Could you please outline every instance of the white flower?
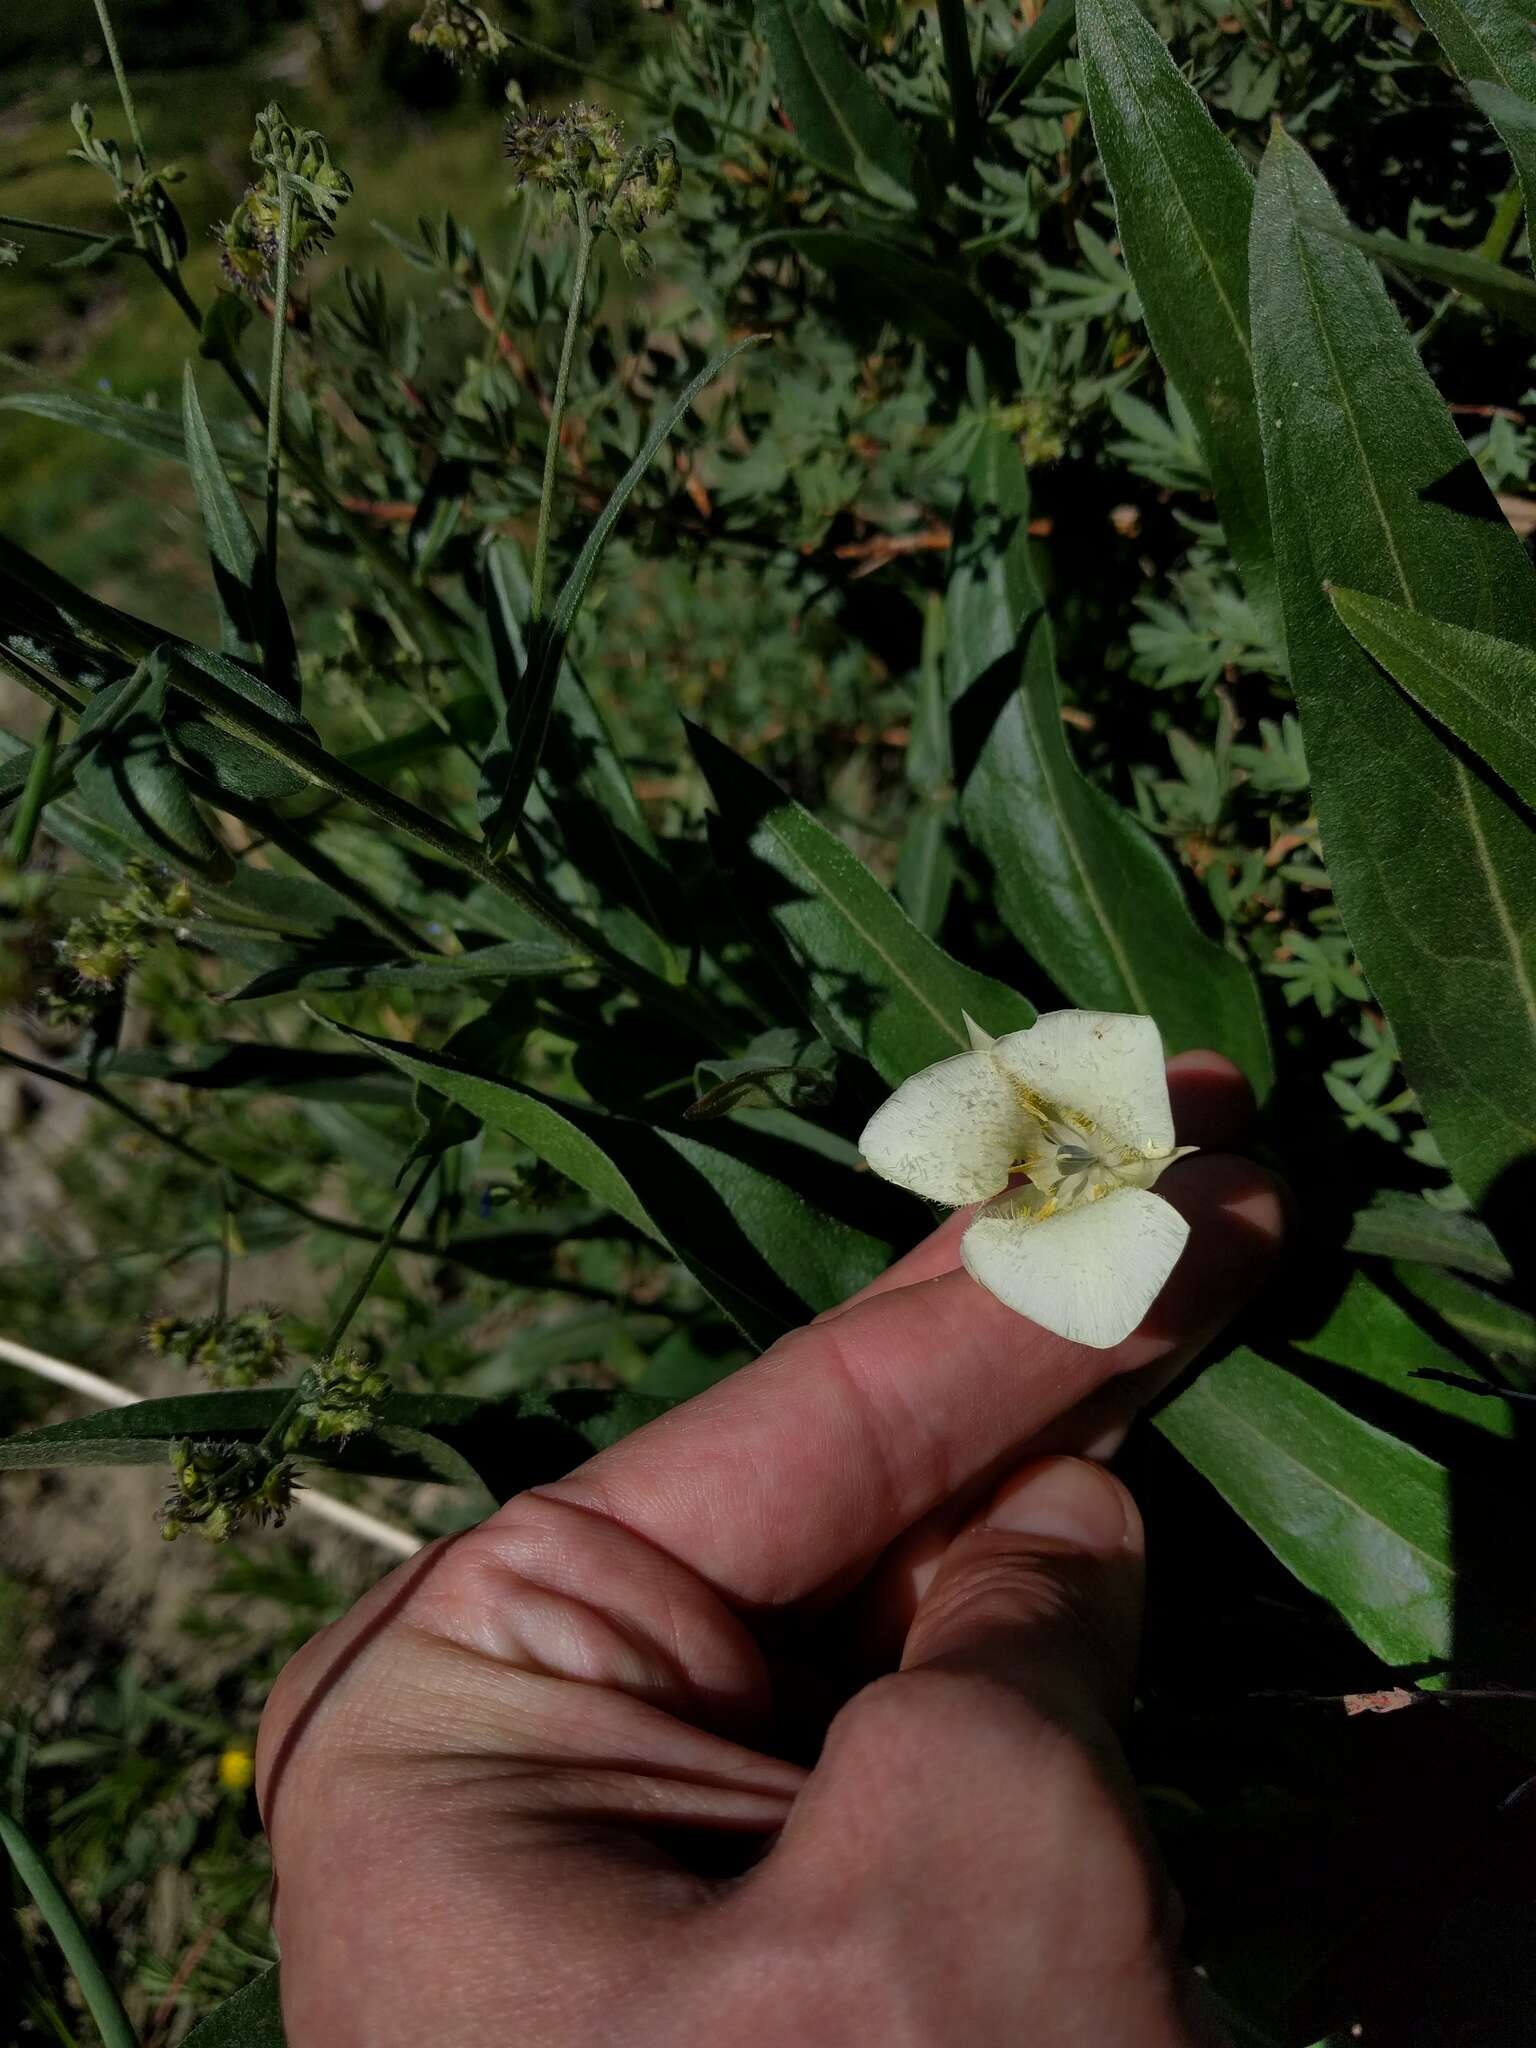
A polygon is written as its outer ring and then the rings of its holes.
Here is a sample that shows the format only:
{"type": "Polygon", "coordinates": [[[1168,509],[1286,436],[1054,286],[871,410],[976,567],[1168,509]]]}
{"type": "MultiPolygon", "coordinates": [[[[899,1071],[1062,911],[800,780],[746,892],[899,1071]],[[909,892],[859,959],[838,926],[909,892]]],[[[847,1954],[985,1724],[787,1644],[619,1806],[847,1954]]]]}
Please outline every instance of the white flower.
{"type": "Polygon", "coordinates": [[[1041,1015],[1033,1027],[993,1040],[966,1017],[973,1050],[941,1061],[907,1079],[866,1125],[859,1147],[874,1172],[928,1199],[956,1206],[983,1203],[962,1238],[962,1261],[976,1280],[1010,1307],[1064,1338],[1101,1349],[1116,1345],[1136,1328],[1163,1287],[1187,1242],[1188,1223],[1152,1186],[1165,1168],[1194,1147],[1175,1147],[1162,1048],[1156,1025],[1144,1016],[1068,1010],[1041,1015]]]}

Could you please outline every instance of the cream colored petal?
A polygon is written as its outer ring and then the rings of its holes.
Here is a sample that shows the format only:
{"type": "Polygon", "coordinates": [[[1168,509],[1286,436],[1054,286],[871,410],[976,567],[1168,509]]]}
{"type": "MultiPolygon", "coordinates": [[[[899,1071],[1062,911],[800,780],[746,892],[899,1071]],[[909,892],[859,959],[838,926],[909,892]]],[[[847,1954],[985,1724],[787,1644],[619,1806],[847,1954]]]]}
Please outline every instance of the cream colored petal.
{"type": "Polygon", "coordinates": [[[1150,1156],[1171,1150],[1174,1136],[1161,1040],[1155,1023],[1146,1016],[1065,1009],[1040,1016],[1033,1027],[998,1038],[993,1054],[1025,1089],[1069,1115],[1087,1119],[1099,1138],[1150,1156]]]}
{"type": "Polygon", "coordinates": [[[1123,1186],[1097,1200],[1032,1221],[1012,1195],[1002,1195],[979,1213],[962,1237],[962,1260],[974,1279],[1004,1303],[1054,1333],[1096,1349],[1119,1343],[1138,1326],[1165,1284],[1188,1239],[1188,1224],[1164,1199],[1143,1189],[1123,1186]]]}
{"type": "Polygon", "coordinates": [[[1020,1101],[1017,1091],[990,1052],[970,1052],[953,1056],[908,1078],[873,1116],[860,1138],[860,1149],[871,1168],[885,1178],[932,1200],[957,1206],[993,1196],[1006,1186],[1011,1165],[1028,1149],[1036,1129],[1020,1101]]]}

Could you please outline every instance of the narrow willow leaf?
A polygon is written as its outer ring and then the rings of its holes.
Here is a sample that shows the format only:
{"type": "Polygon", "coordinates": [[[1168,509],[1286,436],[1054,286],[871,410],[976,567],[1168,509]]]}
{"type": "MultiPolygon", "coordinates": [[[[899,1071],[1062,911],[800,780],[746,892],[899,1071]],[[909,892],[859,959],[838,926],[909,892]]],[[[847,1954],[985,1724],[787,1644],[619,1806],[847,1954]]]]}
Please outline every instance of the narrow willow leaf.
{"type": "Polygon", "coordinates": [[[1032,22],[1017,37],[1001,69],[1013,74],[1008,84],[998,96],[993,109],[995,115],[1016,96],[1027,96],[1068,53],[1075,25],[1076,0],[1046,0],[1046,4],[1032,22]]]}
{"type": "Polygon", "coordinates": [[[1378,1193],[1369,1205],[1354,1213],[1344,1247],[1358,1255],[1416,1261],[1469,1274],[1497,1284],[1508,1282],[1513,1276],[1511,1264],[1486,1226],[1470,1215],[1437,1209],[1415,1195],[1389,1190],[1378,1193]]]}
{"type": "Polygon", "coordinates": [[[97,1956],[67,1892],[16,1819],[0,1807],[0,1846],[6,1853],[18,1879],[26,1889],[61,1950],[105,2048],[137,2048],[136,2037],[117,1994],[97,1956]]]}
{"type": "Polygon", "coordinates": [[[286,2048],[280,2005],[279,1969],[274,1964],[242,1989],[222,2001],[186,2035],[181,2048],[286,2048]]]}
{"type": "MultiPolygon", "coordinates": [[[[611,945],[652,972],[675,981],[680,970],[664,934],[685,923],[677,889],[601,716],[569,657],[559,665],[544,745],[541,784],[550,817],[595,899],[587,906],[611,945]]],[[[521,551],[512,540],[495,543],[486,555],[486,611],[493,656],[504,703],[517,691],[528,660],[522,621],[527,617],[531,586],[521,551]]],[[[482,782],[482,797],[493,777],[482,782]]]]}
{"type": "Polygon", "coordinates": [[[1335,587],[1331,593],[1336,612],[1360,644],[1415,701],[1486,764],[1530,807],[1536,808],[1536,649],[1449,624],[1380,598],[1335,587]]]}
{"type": "Polygon", "coordinates": [[[894,1085],[925,1065],[970,1047],[963,1012],[996,1035],[1032,1024],[1035,1012],[1024,999],[989,977],[956,962],[916,927],[899,904],[843,842],[760,772],[698,726],[688,724],[689,741],[730,838],[745,849],[754,866],[742,878],[799,960],[821,1005],[844,1042],[867,1058],[886,1082],[894,1085]]]}
{"type": "Polygon", "coordinates": [[[952,271],[938,269],[900,242],[838,228],[793,229],[760,237],[753,247],[767,249],[789,248],[836,280],[847,282],[855,309],[870,307],[893,322],[904,333],[932,345],[953,350],[976,348],[994,382],[1007,384],[1018,375],[1013,341],[984,298],[952,271]]]}
{"type": "MultiPolygon", "coordinates": [[[[738,355],[769,338],[751,334],[713,357],[654,421],[636,457],[617,485],[594,523],[548,618],[529,631],[526,655],[514,688],[503,682],[507,702],[502,725],[483,765],[480,805],[486,840],[498,856],[505,851],[516,831],[543,749],[567,642],[603,550],[625,506],[663,444],[698,397],[738,355]]],[[[492,609],[492,636],[503,630],[492,609]]]]}
{"type": "Polygon", "coordinates": [[[183,431],[187,456],[210,554],[221,624],[222,652],[239,660],[256,662],[268,687],[296,706],[300,695],[297,652],[286,609],[275,589],[271,593],[271,617],[267,618],[268,588],[264,551],[240,499],[228,480],[199,400],[191,363],[183,369],[183,431]]]}
{"type": "Polygon", "coordinates": [[[1464,627],[1536,646],[1536,575],[1497,508],[1369,261],[1316,223],[1337,210],[1324,182],[1300,147],[1278,132],[1266,151],[1253,222],[1252,283],[1258,386],[1291,664],[1328,868],[1350,937],[1395,1030],[1405,1066],[1456,1181],[1476,1203],[1536,1145],[1536,838],[1523,811],[1475,769],[1358,646],[1329,601],[1326,586],[1334,584],[1464,627]]]}
{"type": "Polygon", "coordinates": [[[1168,860],[1135,820],[1081,774],[1071,755],[1062,724],[1052,635],[1030,559],[1028,479],[1013,441],[992,434],[974,459],[946,598],[946,662],[962,823],[992,867],[997,906],[1009,928],[1075,1005],[1153,1015],[1170,1051],[1213,1046],[1236,1061],[1262,1096],[1272,1076],[1267,1032],[1254,980],[1242,962],[1199,931],[1168,860]]]}
{"type": "Polygon", "coordinates": [[[1389,1390],[1398,1401],[1414,1403],[1503,1440],[1515,1440],[1519,1430],[1511,1405],[1497,1398],[1491,1387],[1480,1393],[1459,1353],[1450,1349],[1362,1270],[1355,1271],[1319,1331],[1293,1340],[1296,1352],[1323,1361],[1389,1390]]]}
{"type": "MultiPolygon", "coordinates": [[[[747,1133],[715,1124],[708,1140],[648,1125],[478,1073],[438,1055],[333,1025],[427,1087],[516,1138],[682,1262],[751,1340],[766,1345],[817,1310],[835,1305],[883,1269],[890,1246],[817,1206],[809,1197],[754,1161],[754,1152],[783,1168],[789,1148],[766,1154],[747,1133]]],[[[825,1162],[813,1161],[830,1199],[840,1178],[825,1162]]]]}
{"type": "Polygon", "coordinates": [[[1516,165],[1525,195],[1528,219],[1536,215],[1536,136],[1532,135],[1529,111],[1525,121],[1510,122],[1502,118],[1498,103],[1487,105],[1478,85],[1491,86],[1519,102],[1536,102],[1536,45],[1529,8],[1519,0],[1425,0],[1416,10],[1500,134],[1516,165]]]}
{"type": "Polygon", "coordinates": [[[1503,1382],[1529,1391],[1536,1387],[1536,1316],[1439,1267],[1403,1262],[1392,1267],[1392,1281],[1426,1313],[1497,1366],[1503,1382]]]}
{"type": "Polygon", "coordinates": [[[1078,0],[1079,47],[1094,133],[1113,192],[1121,242],[1156,353],[1189,410],[1207,458],[1225,532],[1248,596],[1273,646],[1283,646],[1249,335],[1248,238],[1253,192],[1252,180],[1134,0],[1078,0]]]}
{"type": "Polygon", "coordinates": [[[1519,90],[1514,90],[1494,81],[1492,73],[1485,79],[1473,79],[1467,87],[1474,102],[1498,132],[1515,165],[1529,222],[1536,211],[1536,61],[1531,58],[1532,39],[1527,31],[1525,46],[1526,60],[1519,70],[1519,90]]]}
{"type": "Polygon", "coordinates": [[[1477,256],[1425,242],[1411,242],[1383,233],[1369,233],[1355,229],[1336,217],[1321,216],[1317,225],[1378,261],[1404,273],[1456,291],[1476,300],[1493,312],[1528,330],[1536,330],[1536,284],[1515,270],[1477,256]]]}
{"type": "MultiPolygon", "coordinates": [[[[164,459],[186,461],[186,447],[181,423],[173,414],[130,401],[51,390],[0,395],[0,411],[17,411],[64,425],[73,426],[164,459]]],[[[251,436],[222,426],[212,436],[222,459],[253,470],[260,469],[261,449],[251,436]]]]}
{"type": "Polygon", "coordinates": [[[781,101],[797,138],[809,157],[888,203],[910,210],[916,203],[913,189],[917,171],[913,142],[902,123],[848,53],[817,0],[756,0],[755,13],[758,33],[769,49],[781,101]]]}
{"type": "Polygon", "coordinates": [[[1303,1584],[1330,1604],[1374,1652],[1392,1666],[1440,1663],[1453,1653],[1460,1588],[1451,1525],[1451,1480],[1442,1465],[1355,1415],[1301,1378],[1241,1347],[1212,1365],[1159,1414],[1156,1425],[1303,1584]]]}
{"type": "Polygon", "coordinates": [[[937,595],[930,595],[925,613],[921,658],[917,677],[905,764],[907,782],[917,799],[906,827],[894,882],[898,899],[919,929],[934,939],[941,932],[954,884],[956,864],[952,841],[955,819],[952,746],[943,672],[943,602],[937,595]]]}
{"type": "Polygon", "coordinates": [[[223,999],[230,1002],[251,1001],[299,990],[310,991],[391,988],[438,991],[472,986],[477,983],[558,977],[590,965],[590,956],[535,927],[528,936],[455,955],[405,959],[336,959],[304,949],[291,950],[287,958],[266,968],[253,980],[223,999]]]}
{"type": "Polygon", "coordinates": [[[162,649],[147,655],[138,675],[99,693],[90,703],[78,731],[81,745],[90,749],[81,760],[76,780],[82,801],[110,829],[152,860],[182,869],[216,884],[233,874],[232,856],[206,825],[170,752],[165,733],[167,657],[162,649]],[[114,716],[116,692],[136,689],[138,699],[123,717],[114,716]],[[148,671],[147,686],[139,680],[148,671]]]}
{"type": "MultiPolygon", "coordinates": [[[[219,1092],[242,1089],[327,1100],[370,1101],[398,1105],[410,1098],[405,1081],[381,1071],[373,1058],[365,1053],[337,1053],[251,1040],[211,1040],[172,1050],[137,1048],[114,1050],[109,1064],[97,1059],[96,1073],[116,1079],[150,1079],[193,1089],[219,1092]]],[[[64,1063],[83,1073],[78,1063],[64,1063]]]]}

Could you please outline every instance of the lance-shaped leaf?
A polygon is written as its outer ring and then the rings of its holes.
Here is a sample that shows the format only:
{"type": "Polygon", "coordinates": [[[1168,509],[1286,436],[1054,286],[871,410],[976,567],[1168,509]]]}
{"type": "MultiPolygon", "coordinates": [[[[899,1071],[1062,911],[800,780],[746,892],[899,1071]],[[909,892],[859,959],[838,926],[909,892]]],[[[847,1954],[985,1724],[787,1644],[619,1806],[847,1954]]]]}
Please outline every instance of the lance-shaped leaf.
{"type": "Polygon", "coordinates": [[[1078,0],[1078,40],[1094,133],[1113,192],[1120,238],[1156,352],[1193,417],[1210,469],[1225,532],[1251,604],[1277,647],[1279,614],[1249,333],[1247,249],[1253,182],[1134,0],[1078,0]]]}
{"type": "Polygon", "coordinates": [[[1032,22],[1022,30],[999,69],[1001,74],[1011,72],[1012,76],[994,101],[993,116],[1000,114],[1005,104],[1017,97],[1027,96],[1068,53],[1075,24],[1076,0],[1046,0],[1046,4],[1032,22]]]}
{"type": "Polygon", "coordinates": [[[1450,623],[1536,647],[1536,574],[1495,505],[1369,261],[1317,223],[1336,210],[1326,185],[1300,147],[1278,133],[1266,153],[1253,220],[1252,285],[1258,387],[1288,643],[1329,872],[1351,940],[1396,1032],[1405,1066],[1457,1182],[1477,1201],[1536,1145],[1536,838],[1527,815],[1419,710],[1357,644],[1328,599],[1335,584],[1450,623]]]}
{"type": "Polygon", "coordinates": [[[1335,217],[1323,216],[1317,224],[1378,261],[1404,273],[1456,291],[1477,300],[1494,313],[1528,330],[1536,330],[1536,284],[1519,272],[1479,256],[1425,242],[1412,242],[1384,233],[1365,233],[1335,217]]]}
{"type": "Polygon", "coordinates": [[[1467,1273],[1494,1283],[1507,1283],[1513,1276],[1511,1264],[1488,1228],[1471,1215],[1433,1207],[1419,1196],[1386,1189],[1353,1214],[1344,1248],[1363,1256],[1413,1261],[1467,1273]]]}
{"type": "Polygon", "coordinates": [[[1453,1653],[1460,1587],[1452,1533],[1450,1475],[1442,1465],[1354,1414],[1307,1381],[1241,1347],[1209,1367],[1157,1417],[1157,1426],[1299,1580],[1331,1605],[1380,1658],[1399,1666],[1441,1663],[1453,1653]]]}
{"type": "Polygon", "coordinates": [[[1530,103],[1536,102],[1536,40],[1528,7],[1519,0],[1425,0],[1416,10],[1499,133],[1517,166],[1530,218],[1536,205],[1536,123],[1530,103]],[[1505,110],[1504,98],[1514,101],[1513,110],[1505,110]]]}
{"type": "Polygon", "coordinates": [[[264,551],[239,496],[230,484],[201,406],[191,364],[184,368],[183,425],[185,448],[211,558],[221,625],[221,648],[228,656],[258,664],[267,685],[296,706],[300,699],[297,653],[287,612],[275,587],[269,592],[264,551]]]}
{"type": "Polygon", "coordinates": [[[527,936],[449,956],[407,958],[337,957],[319,949],[287,949],[285,957],[266,965],[256,977],[223,999],[229,1002],[252,1001],[297,991],[325,991],[385,988],[438,991],[468,988],[478,983],[503,984],[513,980],[554,978],[590,965],[590,956],[539,927],[531,927],[527,936]]]}
{"type": "Polygon", "coordinates": [[[170,751],[165,732],[167,657],[160,648],[147,655],[139,673],[93,697],[78,730],[83,753],[77,773],[77,785],[84,804],[110,829],[151,860],[185,870],[217,884],[233,873],[232,857],[207,826],[170,751]],[[136,691],[136,700],[123,717],[114,716],[117,691],[136,691]]]}
{"type": "MultiPolygon", "coordinates": [[[[649,1125],[476,1072],[445,1056],[337,1026],[338,1030],[445,1098],[514,1137],[680,1260],[751,1340],[765,1345],[819,1309],[835,1305],[883,1269],[890,1245],[823,1208],[781,1177],[797,1148],[773,1145],[725,1124],[712,1125],[708,1140],[649,1125]]],[[[839,1200],[854,1177],[805,1152],[800,1164],[819,1178],[824,1200],[839,1200]]]]}
{"type": "Polygon", "coordinates": [[[862,1054],[891,1085],[939,1059],[970,1048],[964,1012],[996,1035],[1031,1024],[1035,1012],[1024,999],[989,977],[956,962],[914,924],[894,898],[844,843],[759,771],[691,722],[688,737],[732,844],[742,849],[741,884],[755,907],[765,912],[809,978],[813,997],[841,1043],[862,1054]]]}
{"type": "Polygon", "coordinates": [[[807,156],[885,202],[908,209],[914,205],[915,155],[912,137],[863,72],[859,70],[817,0],[756,0],[756,29],[769,48],[782,105],[807,156]]]}
{"type": "Polygon", "coordinates": [[[1127,812],[1083,776],[1071,756],[1061,718],[1052,635],[1029,556],[1027,474],[1012,440],[992,434],[974,460],[948,590],[945,652],[962,823],[992,867],[997,906],[1012,932],[1076,1006],[1153,1015],[1171,1052],[1211,1045],[1237,1061],[1261,1095],[1272,1077],[1267,1033],[1253,977],[1239,960],[1199,931],[1165,855],[1127,812]]]}
{"type": "MultiPolygon", "coordinates": [[[[0,409],[20,412],[84,430],[154,456],[179,461],[188,459],[182,424],[173,413],[130,401],[54,390],[6,394],[0,398],[0,409]]],[[[259,444],[248,434],[222,426],[214,432],[215,445],[223,459],[258,470],[263,455],[259,444]]]]}
{"type": "Polygon", "coordinates": [[[497,855],[505,851],[517,828],[530,785],[542,755],[566,645],[603,550],[626,504],[664,443],[697,398],[736,356],[768,339],[766,335],[749,335],[710,359],[652,425],[640,449],[594,523],[549,615],[527,629],[525,656],[519,661],[493,598],[489,623],[499,660],[515,670],[501,673],[505,709],[502,722],[483,767],[479,805],[486,840],[497,855]]]}
{"type": "Polygon", "coordinates": [[[1356,639],[1409,695],[1495,772],[1529,806],[1536,810],[1536,649],[1453,625],[1365,593],[1336,588],[1331,593],[1336,612],[1356,639]]]}

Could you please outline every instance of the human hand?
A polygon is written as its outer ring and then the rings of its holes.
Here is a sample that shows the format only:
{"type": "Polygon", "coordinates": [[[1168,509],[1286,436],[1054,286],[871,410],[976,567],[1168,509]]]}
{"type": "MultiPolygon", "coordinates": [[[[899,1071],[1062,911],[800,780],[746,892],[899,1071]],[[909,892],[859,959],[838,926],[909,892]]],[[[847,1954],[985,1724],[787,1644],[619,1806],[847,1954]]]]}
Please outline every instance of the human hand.
{"type": "MultiPolygon", "coordinates": [[[[1177,2048],[1205,2039],[1176,1955],[1176,1911],[1150,1851],[1112,1728],[1128,1701],[1138,1633],[1143,1532],[1130,1496],[1102,1467],[1140,1404],[1168,1383],[1250,1295],[1280,1240],[1282,1208],[1273,1182],[1249,1163],[1208,1150],[1171,1168],[1158,1187],[1192,1224],[1186,1253],[1145,1323],[1114,1351],[1072,1346],[1003,1307],[960,1270],[955,1217],[848,1304],[784,1339],[754,1364],[553,1484],[517,1497],[477,1529],[408,1561],[296,1656],[275,1687],[260,1734],[259,1788],[276,1864],[284,2014],[290,2048],[457,2048],[516,2039],[524,2048],[824,2046],[1177,2048]]],[[[1225,1060],[1191,1053],[1168,1070],[1181,1141],[1228,1143],[1247,1110],[1246,1087],[1225,1060]]]]}

